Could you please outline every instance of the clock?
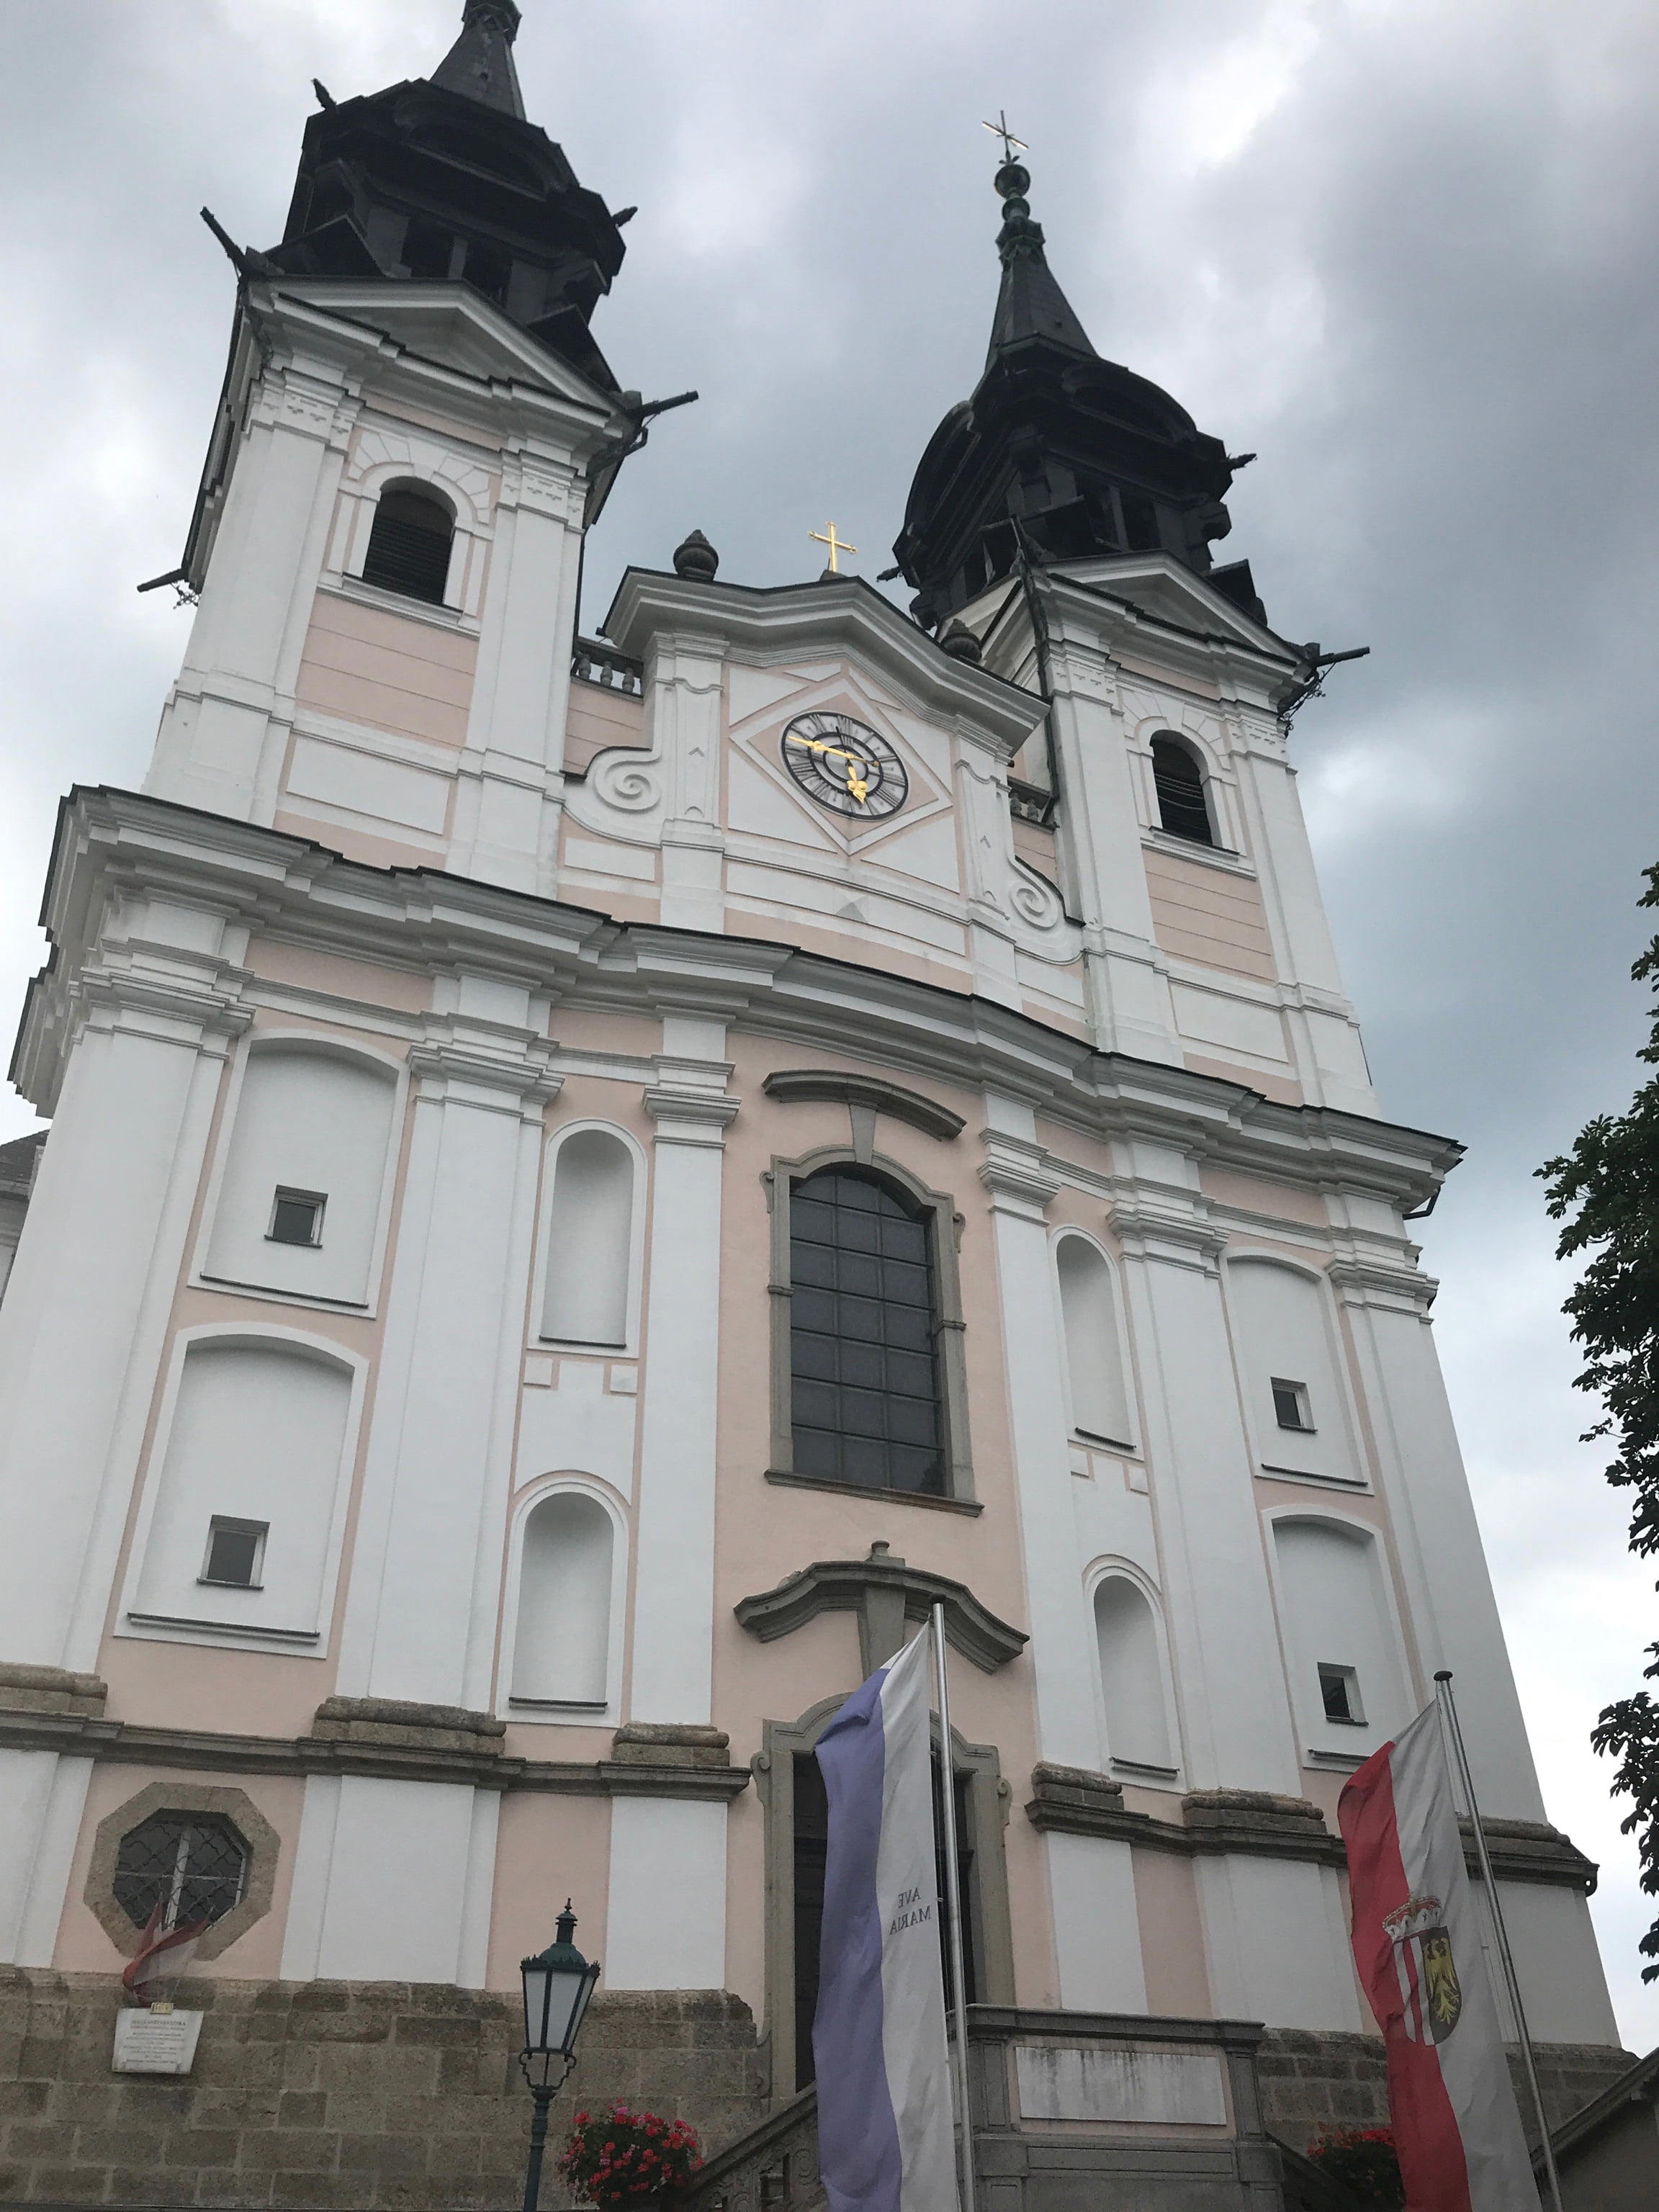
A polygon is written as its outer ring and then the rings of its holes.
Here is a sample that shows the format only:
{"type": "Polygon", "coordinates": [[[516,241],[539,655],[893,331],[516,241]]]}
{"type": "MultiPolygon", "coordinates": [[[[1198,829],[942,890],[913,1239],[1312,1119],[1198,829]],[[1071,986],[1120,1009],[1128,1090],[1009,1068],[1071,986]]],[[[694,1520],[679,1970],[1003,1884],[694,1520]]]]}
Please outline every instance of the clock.
{"type": "Polygon", "coordinates": [[[818,804],[854,819],[868,820],[890,816],[902,805],[909,790],[905,767],[894,748],[873,729],[846,714],[816,711],[798,716],[784,730],[781,745],[783,762],[797,784],[818,804]]]}

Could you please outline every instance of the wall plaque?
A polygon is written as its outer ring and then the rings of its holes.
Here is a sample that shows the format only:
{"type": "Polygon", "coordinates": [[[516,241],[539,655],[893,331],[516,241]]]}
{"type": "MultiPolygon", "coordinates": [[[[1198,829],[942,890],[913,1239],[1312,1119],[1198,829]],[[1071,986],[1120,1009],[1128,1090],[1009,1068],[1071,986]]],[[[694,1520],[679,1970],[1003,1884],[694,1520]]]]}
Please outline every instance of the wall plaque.
{"type": "Polygon", "coordinates": [[[116,2016],[112,2068],[116,2072],[183,2075],[191,2070],[204,2014],[200,2010],[155,2008],[124,2009],[116,2016]]]}

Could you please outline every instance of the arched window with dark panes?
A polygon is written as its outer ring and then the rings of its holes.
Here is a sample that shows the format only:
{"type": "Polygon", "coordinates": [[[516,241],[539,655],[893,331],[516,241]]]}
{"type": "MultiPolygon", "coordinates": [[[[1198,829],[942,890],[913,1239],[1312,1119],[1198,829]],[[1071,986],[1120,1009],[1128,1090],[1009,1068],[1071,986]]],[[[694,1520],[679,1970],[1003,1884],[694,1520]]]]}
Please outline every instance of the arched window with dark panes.
{"type": "Polygon", "coordinates": [[[362,573],[363,580],[404,596],[436,605],[444,604],[453,533],[453,514],[434,493],[406,485],[386,488],[378,501],[362,573]]]}
{"type": "Polygon", "coordinates": [[[1152,745],[1154,780],[1161,828],[1170,834],[1208,846],[1216,842],[1206,800],[1202,769],[1189,748],[1173,736],[1160,735],[1154,738],[1152,745]]]}
{"type": "Polygon", "coordinates": [[[158,1907],[161,1930],[192,1924],[212,1924],[240,1903],[246,1888],[250,1849],[231,1822],[212,1815],[162,1810],[149,1817],[120,1838],[112,1887],[117,1903],[137,1928],[146,1927],[158,1907]]]}
{"type": "Polygon", "coordinates": [[[823,1169],[793,1185],[790,1218],[791,1359],[793,1471],[797,1474],[894,1490],[942,1494],[945,1487],[945,1419],[941,1399],[931,1213],[869,1172],[850,1166],[823,1169]]]}

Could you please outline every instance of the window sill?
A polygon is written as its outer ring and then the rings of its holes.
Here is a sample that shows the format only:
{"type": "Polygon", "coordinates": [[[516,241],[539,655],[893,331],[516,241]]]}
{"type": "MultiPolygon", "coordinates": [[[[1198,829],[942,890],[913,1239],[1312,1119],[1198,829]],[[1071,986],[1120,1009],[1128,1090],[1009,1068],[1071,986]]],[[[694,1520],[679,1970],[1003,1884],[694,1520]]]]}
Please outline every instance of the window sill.
{"type": "Polygon", "coordinates": [[[863,1485],[828,1478],[810,1477],[792,1473],[767,1469],[763,1479],[769,1484],[811,1490],[976,1516],[983,1513],[983,1504],[978,1501],[863,1485]]]}
{"type": "Polygon", "coordinates": [[[1257,872],[1243,854],[1222,847],[1200,843],[1156,828],[1142,828],[1143,847],[1186,859],[1228,872],[1255,878],[1257,872]]]}
{"type": "Polygon", "coordinates": [[[234,1589],[256,1594],[263,1590],[264,1586],[258,1583],[246,1583],[232,1581],[227,1579],[201,1576],[197,1578],[198,1587],[234,1589]]]}
{"type": "Polygon", "coordinates": [[[361,576],[337,574],[325,574],[319,587],[325,591],[418,621],[423,621],[449,630],[461,629],[476,633],[479,627],[477,618],[467,615],[461,608],[419,599],[364,580],[361,576]]]}
{"type": "Polygon", "coordinates": [[[1361,1493],[1368,1492],[1370,1486],[1364,1478],[1336,1475],[1291,1468],[1264,1461],[1258,1465],[1257,1473],[1260,1478],[1302,1483],[1312,1486],[1335,1489],[1361,1493]]]}
{"type": "Polygon", "coordinates": [[[1107,1449],[1122,1455],[1138,1459],[1140,1455],[1139,1445],[1131,1442],[1109,1437],[1079,1427],[1072,1431],[1072,1441],[1091,1449],[1107,1449]]]}

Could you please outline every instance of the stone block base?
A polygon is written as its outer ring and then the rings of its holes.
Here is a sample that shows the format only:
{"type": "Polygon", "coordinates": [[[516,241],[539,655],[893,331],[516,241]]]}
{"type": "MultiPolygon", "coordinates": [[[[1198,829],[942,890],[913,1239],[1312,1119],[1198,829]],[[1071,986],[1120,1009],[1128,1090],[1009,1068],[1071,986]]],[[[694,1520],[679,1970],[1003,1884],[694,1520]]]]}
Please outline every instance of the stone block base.
{"type": "MultiPolygon", "coordinates": [[[[1376,2036],[1283,2030],[1267,2033],[1255,2061],[1265,2124],[1271,2135],[1303,2151],[1328,2127],[1387,2126],[1389,2118],[1383,2045],[1376,2036]]],[[[1540,2082],[1552,2130],[1589,2104],[1632,2063],[1630,2055],[1610,2046],[1543,2045],[1536,2051],[1540,2082]]],[[[1510,2052],[1510,2068],[1524,2124],[1533,2136],[1531,2103],[1517,2051],[1510,2052]]]]}
{"type": "MultiPolygon", "coordinates": [[[[532,2109],[515,2060],[523,2023],[516,1996],[432,1984],[185,1981],[176,2002],[206,2012],[192,2075],[184,2079],[114,2075],[110,2063],[120,1987],[115,1978],[0,1967],[0,2204],[350,2209],[350,2212],[490,2212],[518,2203],[532,2109]]],[[[754,2126],[766,2109],[764,2063],[749,2008],[726,1992],[692,1990],[596,1995],[569,2088],[552,2110],[551,2151],[574,2109],[622,2100],[690,2122],[711,2154],[754,2126]]],[[[549,2160],[542,2202],[552,2212],[569,2202],[549,2160]]]]}

